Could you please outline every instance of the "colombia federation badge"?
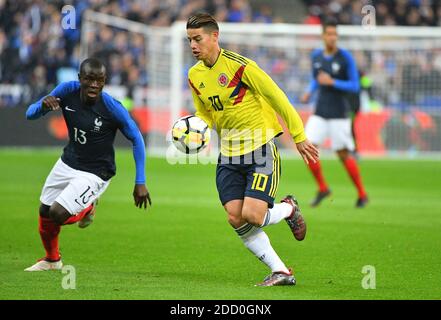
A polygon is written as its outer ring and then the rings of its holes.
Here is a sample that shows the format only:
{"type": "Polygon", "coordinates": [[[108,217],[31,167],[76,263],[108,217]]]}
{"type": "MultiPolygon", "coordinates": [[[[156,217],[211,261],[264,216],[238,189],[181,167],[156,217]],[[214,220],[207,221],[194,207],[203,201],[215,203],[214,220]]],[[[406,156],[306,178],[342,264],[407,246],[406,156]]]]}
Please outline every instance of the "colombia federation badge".
{"type": "Polygon", "coordinates": [[[225,73],[221,73],[218,78],[218,82],[220,86],[224,87],[228,82],[228,78],[226,74],[225,73]]]}

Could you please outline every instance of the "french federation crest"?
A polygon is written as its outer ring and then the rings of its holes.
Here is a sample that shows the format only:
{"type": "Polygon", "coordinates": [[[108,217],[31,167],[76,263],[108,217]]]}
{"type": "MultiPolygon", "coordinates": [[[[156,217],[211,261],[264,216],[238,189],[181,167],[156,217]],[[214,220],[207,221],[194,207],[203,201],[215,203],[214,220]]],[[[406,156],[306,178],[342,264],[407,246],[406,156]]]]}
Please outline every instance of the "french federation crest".
{"type": "Polygon", "coordinates": [[[336,63],[338,62],[333,62],[332,65],[332,72],[334,73],[338,73],[340,69],[340,64],[336,63]]]}
{"type": "Polygon", "coordinates": [[[229,80],[226,74],[225,73],[221,73],[218,78],[218,81],[219,85],[223,87],[228,84],[229,80]]]}
{"type": "Polygon", "coordinates": [[[94,123],[95,127],[94,125],[94,130],[95,132],[99,132],[103,123],[102,122],[101,117],[97,117],[97,119],[96,117],[94,123]]]}

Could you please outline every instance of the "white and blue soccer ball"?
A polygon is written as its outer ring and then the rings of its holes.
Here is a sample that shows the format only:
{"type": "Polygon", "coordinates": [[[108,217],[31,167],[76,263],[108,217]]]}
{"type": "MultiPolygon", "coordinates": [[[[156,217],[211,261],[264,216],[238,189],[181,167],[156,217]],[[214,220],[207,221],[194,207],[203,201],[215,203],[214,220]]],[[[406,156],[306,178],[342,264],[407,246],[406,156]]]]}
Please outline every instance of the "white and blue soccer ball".
{"type": "Polygon", "coordinates": [[[187,154],[193,154],[197,153],[206,148],[209,143],[210,139],[210,130],[206,122],[200,118],[194,115],[190,115],[181,118],[176,121],[173,126],[171,132],[173,145],[180,151],[187,154]]]}

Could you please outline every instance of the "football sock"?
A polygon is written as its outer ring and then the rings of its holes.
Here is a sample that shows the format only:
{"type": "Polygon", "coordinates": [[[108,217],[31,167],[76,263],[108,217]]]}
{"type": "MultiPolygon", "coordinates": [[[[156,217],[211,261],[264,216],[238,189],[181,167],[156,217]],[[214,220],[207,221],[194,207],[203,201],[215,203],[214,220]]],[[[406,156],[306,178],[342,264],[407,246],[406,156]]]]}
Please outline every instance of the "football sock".
{"type": "Polygon", "coordinates": [[[45,258],[52,261],[56,261],[60,259],[58,239],[58,236],[60,232],[61,227],[56,223],[50,219],[45,217],[39,216],[39,231],[42,242],[46,252],[46,256],[45,258]]]}
{"type": "Polygon", "coordinates": [[[93,205],[90,205],[90,206],[80,212],[76,215],[73,215],[66,220],[62,225],[73,224],[79,221],[84,218],[84,216],[88,213],[93,209],[93,205]]]}
{"type": "Polygon", "coordinates": [[[349,156],[343,162],[344,165],[348,173],[356,187],[358,192],[358,198],[362,198],[366,197],[366,193],[364,189],[356,160],[353,157],[349,156]]]}
{"type": "Polygon", "coordinates": [[[242,226],[236,229],[235,230],[245,245],[256,257],[270,268],[272,272],[280,272],[278,271],[289,273],[289,271],[272,247],[269,239],[265,232],[261,229],[253,226],[253,225],[247,223],[242,226]]]}
{"type": "Polygon", "coordinates": [[[319,191],[322,192],[324,192],[328,190],[328,187],[325,181],[322,173],[320,161],[315,162],[310,161],[308,165],[308,166],[316,181],[319,187],[319,191]]]}
{"type": "Polygon", "coordinates": [[[276,224],[282,220],[288,217],[289,217],[292,212],[293,207],[290,204],[286,203],[281,203],[279,204],[275,204],[272,209],[268,209],[266,214],[265,215],[264,220],[261,226],[262,227],[264,227],[268,225],[276,224]]]}

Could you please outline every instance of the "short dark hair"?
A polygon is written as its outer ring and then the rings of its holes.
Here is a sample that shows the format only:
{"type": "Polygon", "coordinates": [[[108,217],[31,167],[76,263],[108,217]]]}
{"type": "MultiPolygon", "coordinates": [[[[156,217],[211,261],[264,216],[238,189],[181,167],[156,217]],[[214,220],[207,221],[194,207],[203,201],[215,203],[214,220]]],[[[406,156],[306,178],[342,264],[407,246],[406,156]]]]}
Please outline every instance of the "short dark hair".
{"type": "Polygon", "coordinates": [[[214,18],[214,17],[207,13],[198,13],[196,14],[191,16],[187,21],[186,29],[194,29],[203,28],[204,30],[213,31],[219,31],[219,27],[217,22],[214,18]]]}
{"type": "Polygon", "coordinates": [[[102,69],[105,73],[106,71],[106,69],[104,65],[101,61],[96,58],[86,58],[80,65],[80,74],[85,72],[85,70],[84,70],[86,65],[90,66],[93,69],[102,69]]]}
{"type": "Polygon", "coordinates": [[[338,24],[337,20],[333,17],[327,17],[322,23],[322,30],[323,34],[325,32],[327,27],[335,27],[335,29],[338,25],[338,24]]]}

